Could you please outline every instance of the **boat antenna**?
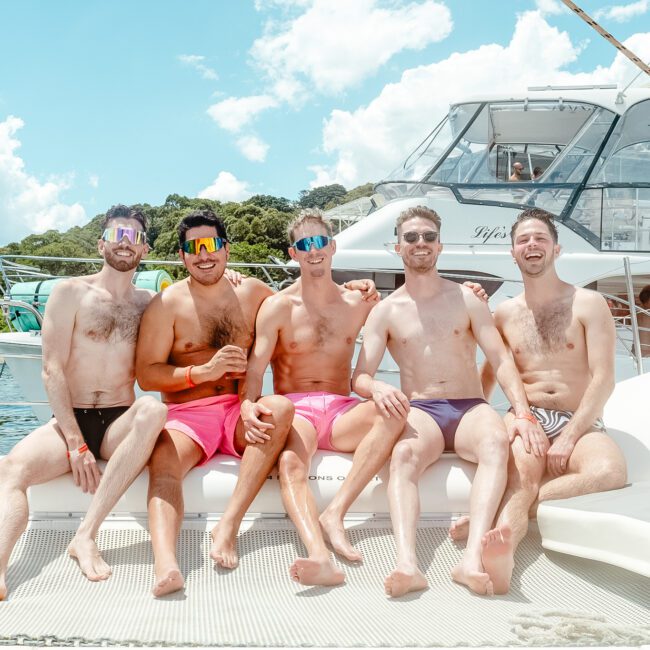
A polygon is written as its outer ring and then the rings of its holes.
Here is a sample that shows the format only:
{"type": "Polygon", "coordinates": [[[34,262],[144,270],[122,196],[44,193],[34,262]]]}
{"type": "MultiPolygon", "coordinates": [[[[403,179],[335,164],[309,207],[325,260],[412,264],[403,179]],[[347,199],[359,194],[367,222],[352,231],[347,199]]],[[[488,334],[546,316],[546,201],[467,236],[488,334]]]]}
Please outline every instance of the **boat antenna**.
{"type": "Polygon", "coordinates": [[[592,18],[573,2],[570,0],[561,0],[566,6],[608,41],[625,56],[644,72],[650,76],[650,66],[643,61],[621,43],[611,34],[604,29],[592,18]]]}

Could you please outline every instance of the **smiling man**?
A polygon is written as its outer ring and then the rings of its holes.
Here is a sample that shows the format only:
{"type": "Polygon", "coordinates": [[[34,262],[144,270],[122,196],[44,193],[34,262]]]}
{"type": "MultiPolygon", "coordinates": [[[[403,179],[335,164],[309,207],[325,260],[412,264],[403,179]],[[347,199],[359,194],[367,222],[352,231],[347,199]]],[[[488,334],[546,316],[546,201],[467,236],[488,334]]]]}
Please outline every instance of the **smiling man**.
{"type": "Polygon", "coordinates": [[[440,240],[441,219],[435,211],[419,205],[403,211],[396,221],[398,240],[395,251],[403,258],[405,283],[372,311],[364,328],[364,341],[352,383],[358,394],[367,397],[387,388],[373,378],[387,347],[399,367],[402,391],[389,387],[394,399],[411,403],[406,427],[392,454],[388,490],[390,511],[396,537],[397,561],[395,569],[385,580],[385,592],[392,597],[427,588],[426,578],[416,563],[416,531],[419,512],[418,481],[425,469],[438,460],[444,451],[454,451],[462,458],[478,465],[471,489],[470,506],[471,523],[467,546],[460,563],[452,569],[452,578],[479,594],[492,594],[493,587],[489,572],[491,559],[482,553],[481,539],[491,526],[505,487],[508,450],[508,436],[502,418],[485,402],[476,361],[477,342],[496,369],[497,377],[517,414],[511,428],[527,436],[536,434],[522,383],[485,303],[468,288],[442,278],[436,267],[442,247],[440,240]]]}
{"type": "Polygon", "coordinates": [[[259,419],[263,373],[270,361],[272,365],[275,391],[288,397],[295,406],[295,416],[285,449],[280,456],[279,467],[282,496],[285,506],[307,549],[308,557],[297,559],[290,567],[291,578],[305,585],[334,585],[344,581],[344,574],[331,560],[325,537],[337,552],[353,562],[362,558],[346,539],[342,521],[348,508],[384,463],[403,428],[408,405],[405,399],[400,402],[386,386],[378,384],[372,400],[363,402],[351,396],[351,365],[357,336],[376,300],[339,286],[333,281],[331,267],[336,244],[329,224],[318,210],[304,210],[289,227],[290,257],[300,265],[301,277],[294,284],[265,301],[258,314],[255,343],[248,366],[246,398],[242,403],[242,415],[246,429],[254,436],[260,436],[266,427],[259,419]],[[308,483],[310,463],[317,448],[354,453],[352,468],[334,499],[320,517],[308,483]]]}
{"type": "MultiPolygon", "coordinates": [[[[495,320],[520,372],[532,411],[545,435],[541,455],[526,437],[516,437],[511,444],[507,486],[496,525],[483,539],[484,549],[491,558],[491,576],[496,593],[506,593],[510,586],[515,550],[527,532],[529,511],[534,514],[537,502],[620,488],[626,481],[625,460],[616,443],[607,435],[602,419],[603,408],[614,386],[615,331],[613,320],[605,299],[598,293],[568,284],[558,277],[554,263],[560,253],[557,230],[550,213],[536,208],[523,211],[511,228],[512,255],[523,276],[524,292],[500,304],[495,313],[495,320]]],[[[489,364],[483,367],[483,383],[487,395],[494,386],[494,372],[489,364]]],[[[467,520],[458,521],[451,531],[452,538],[460,539],[466,535],[467,520]]],[[[506,422],[511,424],[515,415],[507,413],[506,422]]]]}
{"type": "Polygon", "coordinates": [[[143,389],[160,391],[169,409],[168,420],[155,448],[150,462],[149,521],[155,561],[155,583],[153,594],[159,597],[183,588],[184,580],[176,560],[176,544],[184,513],[182,479],[194,466],[207,462],[217,451],[241,458],[237,483],[225,512],[213,530],[210,555],[215,563],[225,568],[235,568],[238,563],[236,538],[243,515],[261,487],[284,445],[293,414],[293,405],[284,397],[270,396],[260,399],[260,416],[268,426],[262,437],[252,437],[245,431],[240,417],[239,382],[246,370],[248,350],[253,341],[256,314],[263,300],[274,292],[256,278],[246,278],[234,287],[224,274],[229,248],[224,222],[209,210],[197,210],[184,217],[178,228],[181,258],[190,276],[174,284],[153,300],[143,315],[137,349],[137,379],[143,389]]]}
{"type": "Polygon", "coordinates": [[[102,224],[103,234],[97,245],[105,264],[100,272],[93,275],[63,280],[56,285],[48,301],[42,329],[43,347],[43,379],[53,413],[53,419],[20,441],[0,463],[0,601],[6,596],[5,574],[12,549],[28,521],[27,488],[72,471],[76,486],[94,495],[87,513],[68,549],[88,579],[95,581],[107,579],[112,572],[99,553],[95,540],[100,524],[146,463],[165,420],[166,408],[154,398],[146,396],[135,400],[134,389],[135,348],[140,318],[152,295],[149,291],[136,288],[132,282],[136,268],[147,250],[144,214],[135,209],[118,204],[108,211],[102,224]],[[109,461],[101,476],[96,461],[99,457],[109,461]]]}

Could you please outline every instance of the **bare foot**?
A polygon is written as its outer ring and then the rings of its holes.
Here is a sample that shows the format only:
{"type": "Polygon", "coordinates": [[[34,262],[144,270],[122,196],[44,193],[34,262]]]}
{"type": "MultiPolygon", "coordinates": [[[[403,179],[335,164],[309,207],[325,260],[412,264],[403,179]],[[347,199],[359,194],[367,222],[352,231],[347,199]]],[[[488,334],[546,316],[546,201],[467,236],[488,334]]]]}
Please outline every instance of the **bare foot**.
{"type": "Polygon", "coordinates": [[[71,558],[76,559],[83,574],[91,581],[101,581],[109,578],[112,572],[111,567],[103,560],[94,540],[87,538],[82,538],[75,536],[68,547],[68,552],[71,558]]]}
{"type": "Polygon", "coordinates": [[[216,564],[224,568],[233,569],[238,566],[239,560],[236,549],[236,541],[237,531],[221,520],[210,532],[212,541],[210,552],[210,556],[216,564]]]}
{"type": "Polygon", "coordinates": [[[5,580],[5,576],[4,574],[0,574],[0,601],[2,601],[6,599],[7,593],[7,589],[5,580]]]}
{"type": "Polygon", "coordinates": [[[326,586],[331,586],[340,584],[345,581],[345,575],[329,558],[321,561],[307,558],[298,558],[290,567],[290,575],[293,580],[307,586],[315,585],[326,586]]]}
{"type": "Polygon", "coordinates": [[[362,555],[357,551],[353,547],[346,538],[345,531],[342,521],[337,517],[330,517],[326,510],[319,518],[320,525],[325,539],[331,545],[335,552],[351,561],[362,561],[362,555]]]}
{"type": "Polygon", "coordinates": [[[462,541],[467,539],[469,532],[469,516],[464,515],[460,517],[455,521],[452,524],[449,530],[449,534],[452,540],[457,542],[462,541]]]}
{"type": "Polygon", "coordinates": [[[504,594],[508,592],[512,573],[514,566],[514,552],[512,540],[512,532],[509,526],[505,525],[489,531],[483,536],[481,543],[482,547],[482,562],[485,570],[489,575],[494,587],[494,594],[504,594]]]}
{"type": "Polygon", "coordinates": [[[412,568],[396,568],[385,580],[384,585],[386,594],[393,598],[401,597],[407,593],[426,589],[428,585],[427,581],[423,573],[416,567],[412,568]]]}
{"type": "Polygon", "coordinates": [[[183,589],[184,585],[184,579],[180,571],[177,566],[173,566],[161,571],[156,570],[155,580],[155,584],[152,590],[153,596],[158,598],[183,589]]]}
{"type": "Polygon", "coordinates": [[[479,595],[494,595],[493,586],[488,573],[468,569],[462,562],[452,569],[451,573],[453,580],[466,586],[475,593],[479,595]]]}

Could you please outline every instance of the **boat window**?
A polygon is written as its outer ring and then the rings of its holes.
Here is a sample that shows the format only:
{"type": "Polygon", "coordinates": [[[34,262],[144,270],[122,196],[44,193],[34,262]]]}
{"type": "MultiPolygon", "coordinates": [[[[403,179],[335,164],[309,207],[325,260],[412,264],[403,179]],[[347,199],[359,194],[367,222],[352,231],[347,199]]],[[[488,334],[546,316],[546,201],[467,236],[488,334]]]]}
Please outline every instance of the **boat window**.
{"type": "Polygon", "coordinates": [[[462,133],[481,105],[476,103],[453,106],[448,114],[406,160],[404,164],[389,175],[385,181],[421,181],[427,174],[447,152],[460,133],[462,133]]]}
{"type": "Polygon", "coordinates": [[[650,188],[630,187],[603,187],[586,189],[581,195],[571,215],[571,219],[588,229],[600,240],[600,250],[631,251],[650,251],[650,188]]]}
{"type": "Polygon", "coordinates": [[[600,184],[605,183],[647,183],[650,179],[650,100],[645,100],[629,108],[617,126],[608,143],[607,147],[592,174],[588,183],[600,184]]]}
{"type": "MultiPolygon", "coordinates": [[[[471,122],[463,122],[468,126],[464,131],[450,128],[450,132],[459,133],[455,144],[442,159],[440,149],[435,152],[437,161],[429,174],[422,179],[431,182],[485,184],[501,184],[510,182],[514,163],[521,163],[523,170],[518,182],[532,181],[556,183],[581,182],[614,119],[614,113],[593,105],[559,101],[516,101],[486,104],[471,122]]],[[[423,151],[418,159],[423,162],[426,156],[423,151]]]]}

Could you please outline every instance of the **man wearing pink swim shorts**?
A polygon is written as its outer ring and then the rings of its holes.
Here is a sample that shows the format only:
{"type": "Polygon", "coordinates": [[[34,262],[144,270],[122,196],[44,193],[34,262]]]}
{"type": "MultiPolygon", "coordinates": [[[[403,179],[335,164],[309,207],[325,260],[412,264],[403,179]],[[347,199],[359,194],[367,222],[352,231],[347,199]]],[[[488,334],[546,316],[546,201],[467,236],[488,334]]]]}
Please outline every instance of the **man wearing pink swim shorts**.
{"type": "Polygon", "coordinates": [[[347,291],[333,282],[330,265],[336,248],[331,229],[318,210],[304,210],[289,228],[290,256],[300,264],[301,278],[290,287],[267,299],[260,309],[256,325],[256,339],[248,364],[245,396],[241,408],[245,431],[253,437],[263,435],[267,425],[259,419],[263,411],[258,400],[261,393],[263,373],[270,361],[273,371],[275,392],[291,399],[295,407],[295,415],[286,446],[279,459],[280,482],[284,504],[308,551],[308,558],[298,558],[290,568],[291,578],[305,585],[334,585],[344,581],[344,574],[332,561],[325,543],[325,536],[337,552],[350,560],[360,560],[361,556],[345,538],[343,518],[351,504],[387,459],[404,426],[409,403],[401,403],[390,394],[390,401],[385,401],[381,390],[369,402],[350,397],[352,357],[357,336],[377,298],[367,299],[359,291],[347,291]],[[307,484],[311,459],[317,448],[354,453],[353,465],[339,492],[319,518],[314,498],[307,484]]]}
{"type": "Polygon", "coordinates": [[[266,427],[263,435],[253,437],[246,432],[240,417],[238,382],[246,369],[248,349],[253,341],[255,318],[260,305],[273,291],[257,279],[247,278],[234,287],[224,275],[230,247],[223,222],[210,210],[197,210],[184,217],[179,226],[180,256],[190,276],[174,284],[152,300],[141,321],[137,348],[136,371],[138,382],[144,390],[159,390],[168,408],[168,420],[151,456],[148,511],[155,564],[154,596],[159,597],[181,589],[185,583],[176,558],[176,544],[184,513],[181,481],[191,468],[208,460],[218,451],[241,458],[237,484],[222,518],[211,532],[212,542],[210,554],[215,563],[226,568],[237,567],[236,537],[243,516],[274,465],[287,437],[295,409],[289,400],[278,395],[261,398],[258,410],[266,427]]]}

